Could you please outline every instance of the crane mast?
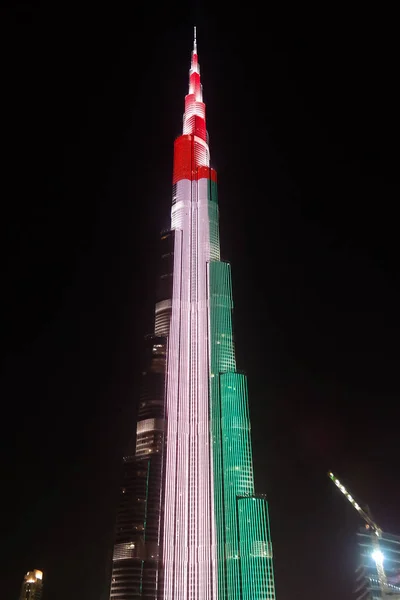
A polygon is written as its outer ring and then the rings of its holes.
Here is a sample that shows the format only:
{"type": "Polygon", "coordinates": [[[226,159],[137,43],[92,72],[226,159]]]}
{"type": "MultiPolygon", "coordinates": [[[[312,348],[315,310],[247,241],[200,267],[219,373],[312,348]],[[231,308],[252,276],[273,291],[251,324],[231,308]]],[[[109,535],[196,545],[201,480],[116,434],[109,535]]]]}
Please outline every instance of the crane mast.
{"type": "Polygon", "coordinates": [[[383,565],[382,554],[380,548],[379,539],[382,535],[382,530],[372,518],[368,511],[363,509],[356,501],[353,496],[333,473],[329,471],[328,476],[338,488],[368,525],[371,530],[371,538],[375,556],[375,561],[377,570],[379,586],[382,599],[385,600],[388,598],[388,590],[387,579],[383,565]]]}

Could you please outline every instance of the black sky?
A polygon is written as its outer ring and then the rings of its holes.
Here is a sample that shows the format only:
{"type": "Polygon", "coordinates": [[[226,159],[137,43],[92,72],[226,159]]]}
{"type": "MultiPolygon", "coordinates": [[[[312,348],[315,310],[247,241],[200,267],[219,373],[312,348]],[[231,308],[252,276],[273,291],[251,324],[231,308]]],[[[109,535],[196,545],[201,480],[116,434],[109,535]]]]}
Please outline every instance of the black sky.
{"type": "Polygon", "coordinates": [[[18,3],[2,7],[2,242],[2,470],[2,591],[5,598],[16,598],[24,572],[35,567],[45,571],[45,600],[105,600],[120,457],[134,426],[143,334],[151,332],[159,230],[169,225],[173,139],[180,133],[194,23],[198,28],[198,43],[213,167],[218,170],[222,256],[232,263],[238,365],[248,373],[257,490],[269,495],[278,600],[351,600],[355,560],[354,533],[361,522],[325,475],[332,468],[372,511],[383,528],[400,535],[398,466],[399,462],[399,253],[397,205],[400,197],[398,170],[398,43],[394,14],[365,7],[266,5],[246,4],[235,8],[233,3],[111,4],[18,3]]]}

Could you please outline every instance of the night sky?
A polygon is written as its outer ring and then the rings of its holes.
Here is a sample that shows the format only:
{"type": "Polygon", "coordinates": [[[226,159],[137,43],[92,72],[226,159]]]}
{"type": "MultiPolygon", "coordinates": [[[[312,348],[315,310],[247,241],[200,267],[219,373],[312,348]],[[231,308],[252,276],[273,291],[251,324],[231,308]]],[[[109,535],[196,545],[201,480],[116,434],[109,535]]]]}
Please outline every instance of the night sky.
{"type": "Polygon", "coordinates": [[[237,367],[248,375],[256,487],[269,498],[278,600],[351,600],[356,562],[355,533],[362,521],[328,479],[327,470],[336,472],[363,505],[367,503],[383,529],[400,535],[399,438],[399,248],[397,206],[400,196],[398,169],[398,40],[394,16],[378,7],[325,4],[319,7],[263,4],[264,15],[256,4],[170,3],[158,9],[156,3],[16,3],[2,8],[2,256],[1,481],[1,587],[4,598],[16,600],[24,573],[33,567],[45,571],[45,600],[105,600],[121,455],[134,429],[144,334],[152,331],[159,231],[169,226],[173,141],[180,133],[192,43],[192,27],[196,25],[212,162],[218,173],[222,259],[232,262],[237,367]]]}

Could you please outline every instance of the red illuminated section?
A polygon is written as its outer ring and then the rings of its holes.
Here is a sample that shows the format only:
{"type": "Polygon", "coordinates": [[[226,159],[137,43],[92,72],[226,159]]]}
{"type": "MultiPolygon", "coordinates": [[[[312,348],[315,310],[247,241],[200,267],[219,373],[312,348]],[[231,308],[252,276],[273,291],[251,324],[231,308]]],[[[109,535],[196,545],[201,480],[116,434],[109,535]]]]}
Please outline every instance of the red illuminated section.
{"type": "Polygon", "coordinates": [[[202,88],[200,78],[200,69],[198,61],[196,42],[192,53],[191,66],[189,74],[189,92],[185,98],[185,110],[183,126],[183,134],[191,134],[195,135],[206,142],[207,138],[205,111],[205,105],[202,99],[202,88]]]}
{"type": "Polygon", "coordinates": [[[198,59],[196,38],[191,57],[191,65],[189,73],[189,92],[185,98],[185,111],[183,119],[183,134],[175,140],[174,153],[173,184],[183,179],[196,180],[203,178],[207,178],[216,181],[216,172],[209,167],[209,150],[207,141],[206,118],[206,108],[202,96],[202,89],[200,77],[200,69],[198,59]]]}
{"type": "Polygon", "coordinates": [[[175,140],[174,151],[173,184],[183,179],[196,180],[203,178],[207,178],[217,182],[217,176],[216,171],[209,166],[208,153],[208,146],[200,141],[196,140],[196,136],[190,134],[181,136],[175,140]]]}

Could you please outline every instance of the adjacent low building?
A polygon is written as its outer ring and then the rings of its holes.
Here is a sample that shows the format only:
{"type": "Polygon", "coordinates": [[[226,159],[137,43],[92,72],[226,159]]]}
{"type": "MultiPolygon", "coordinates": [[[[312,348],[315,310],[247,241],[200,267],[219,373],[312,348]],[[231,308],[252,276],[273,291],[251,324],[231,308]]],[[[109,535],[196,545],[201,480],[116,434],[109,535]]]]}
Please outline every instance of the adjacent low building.
{"type": "Polygon", "coordinates": [[[41,600],[42,596],[43,578],[43,572],[39,570],[35,569],[31,571],[28,571],[24,577],[20,595],[19,600],[41,600]]]}
{"type": "Polygon", "coordinates": [[[360,563],[356,573],[356,579],[355,600],[400,600],[400,536],[390,534],[385,532],[376,541],[376,533],[367,527],[363,527],[357,534],[357,538],[360,554],[360,563]],[[384,575],[384,587],[379,580],[377,565],[377,561],[380,561],[383,567],[384,575]]]}

